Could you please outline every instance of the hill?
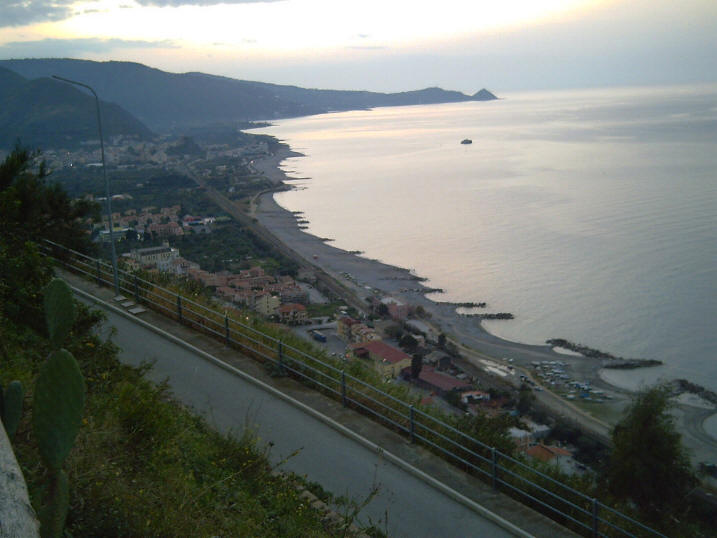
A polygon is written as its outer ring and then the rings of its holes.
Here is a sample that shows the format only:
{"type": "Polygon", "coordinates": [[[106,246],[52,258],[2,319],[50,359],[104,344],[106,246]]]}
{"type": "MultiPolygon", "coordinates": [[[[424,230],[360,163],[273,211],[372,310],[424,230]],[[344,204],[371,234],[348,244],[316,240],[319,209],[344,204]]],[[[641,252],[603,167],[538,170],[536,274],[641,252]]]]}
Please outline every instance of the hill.
{"type": "MultiPolygon", "coordinates": [[[[11,148],[19,138],[25,146],[36,147],[72,147],[85,140],[98,138],[95,102],[93,97],[68,84],[47,78],[28,80],[14,72],[0,67],[0,147],[11,148]]],[[[115,104],[102,102],[103,134],[107,137],[118,135],[129,135],[144,139],[152,137],[153,133],[144,125],[121,107],[115,104]]]]}
{"type": "Polygon", "coordinates": [[[195,72],[180,74],[166,72],[137,63],[109,61],[103,62],[69,59],[0,60],[0,65],[28,78],[48,77],[54,74],[82,81],[94,87],[102,98],[117,103],[153,129],[158,131],[181,127],[260,120],[307,115],[335,111],[387,106],[425,104],[497,99],[485,89],[472,96],[457,92],[434,88],[398,93],[385,93],[312,89],[241,80],[195,72]]]}

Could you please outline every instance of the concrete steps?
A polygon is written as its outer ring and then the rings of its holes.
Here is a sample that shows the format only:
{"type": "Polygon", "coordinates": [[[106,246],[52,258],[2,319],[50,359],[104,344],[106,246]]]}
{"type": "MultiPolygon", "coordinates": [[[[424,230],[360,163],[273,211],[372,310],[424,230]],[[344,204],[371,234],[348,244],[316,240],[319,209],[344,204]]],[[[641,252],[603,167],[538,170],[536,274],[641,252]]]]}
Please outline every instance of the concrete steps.
{"type": "Polygon", "coordinates": [[[147,311],[144,307],[138,305],[132,300],[122,295],[118,295],[113,298],[115,302],[120,303],[124,308],[128,309],[128,312],[134,315],[138,315],[147,311]]]}

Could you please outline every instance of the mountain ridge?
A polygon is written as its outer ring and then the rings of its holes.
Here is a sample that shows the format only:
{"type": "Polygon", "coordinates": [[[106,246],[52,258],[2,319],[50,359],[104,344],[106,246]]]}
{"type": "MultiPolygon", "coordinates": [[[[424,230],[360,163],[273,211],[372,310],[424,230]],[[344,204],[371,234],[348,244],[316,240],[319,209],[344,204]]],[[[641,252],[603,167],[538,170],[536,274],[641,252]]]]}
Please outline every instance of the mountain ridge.
{"type": "Polygon", "coordinates": [[[396,93],[384,93],[359,90],[328,90],[243,80],[198,72],[170,73],[136,62],[100,61],[64,59],[22,59],[0,60],[0,65],[26,78],[48,77],[54,74],[81,81],[92,86],[104,101],[118,104],[156,132],[212,124],[278,119],[282,117],[294,117],[336,111],[364,109],[385,106],[428,104],[497,99],[492,93],[483,89],[472,96],[435,87],[396,93]]]}

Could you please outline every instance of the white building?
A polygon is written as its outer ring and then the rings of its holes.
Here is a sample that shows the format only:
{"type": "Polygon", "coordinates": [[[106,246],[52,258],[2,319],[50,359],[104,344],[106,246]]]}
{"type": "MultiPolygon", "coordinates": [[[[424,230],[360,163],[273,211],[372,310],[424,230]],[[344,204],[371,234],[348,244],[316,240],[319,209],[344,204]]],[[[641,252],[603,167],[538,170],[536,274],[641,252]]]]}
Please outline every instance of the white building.
{"type": "Polygon", "coordinates": [[[177,259],[179,255],[178,249],[170,247],[168,243],[164,243],[161,247],[152,247],[140,249],[133,249],[130,256],[139,263],[143,267],[156,267],[162,271],[168,271],[172,269],[172,261],[177,259]]]}

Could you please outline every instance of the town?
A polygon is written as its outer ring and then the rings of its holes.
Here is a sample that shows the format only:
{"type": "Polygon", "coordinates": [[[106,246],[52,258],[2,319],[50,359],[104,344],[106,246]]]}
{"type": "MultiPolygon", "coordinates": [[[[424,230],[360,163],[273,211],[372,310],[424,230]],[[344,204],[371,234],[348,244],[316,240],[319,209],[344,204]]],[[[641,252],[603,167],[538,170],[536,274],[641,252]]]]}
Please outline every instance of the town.
{"type": "MultiPolygon", "coordinates": [[[[372,297],[367,316],[331,300],[316,287],[315,275],[311,271],[303,270],[296,276],[271,274],[258,264],[232,273],[228,270],[213,272],[202,269],[199,263],[182,256],[179,249],[170,245],[170,241],[185,235],[211,235],[217,226],[216,218],[179,214],[180,206],[158,208],[150,207],[113,214],[116,232],[123,239],[131,231],[139,237],[149,235],[162,241],[162,245],[130,249],[119,258],[124,270],[140,273],[153,273],[196,282],[211,292],[215,301],[228,307],[251,310],[269,321],[284,325],[298,336],[346,364],[357,363],[373,369],[386,382],[404,385],[419,396],[422,405],[435,406],[450,414],[493,417],[506,415],[514,421],[508,432],[518,450],[533,458],[554,464],[564,473],[579,474],[587,469],[563,443],[550,441],[551,427],[531,419],[526,404],[527,390],[516,392],[504,383],[501,390],[495,389],[498,378],[517,375],[509,363],[504,367],[488,366],[482,373],[468,366],[452,346],[423,319],[425,312],[392,296],[372,297]],[[318,310],[322,315],[311,315],[318,310]]],[[[539,365],[535,368],[540,377],[561,371],[560,365],[539,365]]],[[[95,236],[99,242],[109,240],[107,226],[103,226],[102,233],[95,236]]],[[[526,388],[535,384],[523,375],[520,380],[526,388]]]]}

